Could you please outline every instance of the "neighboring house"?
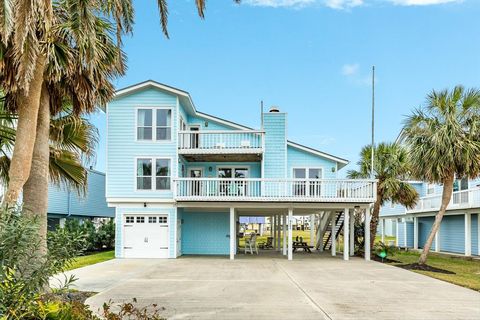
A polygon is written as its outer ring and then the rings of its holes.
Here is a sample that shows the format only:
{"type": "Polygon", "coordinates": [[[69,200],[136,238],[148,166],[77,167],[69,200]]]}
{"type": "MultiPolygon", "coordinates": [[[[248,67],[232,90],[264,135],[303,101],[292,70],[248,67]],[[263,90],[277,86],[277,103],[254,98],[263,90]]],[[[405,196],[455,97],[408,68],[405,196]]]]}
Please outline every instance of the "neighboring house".
{"type": "Polygon", "coordinates": [[[108,207],[105,197],[105,174],[88,168],[88,181],[87,192],[81,196],[75,191],[63,186],[58,186],[51,184],[49,187],[48,224],[49,230],[53,230],[58,225],[62,226],[67,218],[87,219],[108,218],[113,218],[115,214],[115,210],[108,207]]]}
{"type": "MultiPolygon", "coordinates": [[[[480,204],[480,180],[456,179],[452,199],[444,216],[440,228],[435,237],[432,247],[432,251],[462,254],[467,256],[480,255],[480,226],[479,222],[480,204]]],[[[442,186],[423,182],[413,181],[411,183],[420,195],[420,199],[415,208],[408,210],[400,205],[387,204],[381,208],[380,214],[381,220],[379,230],[384,229],[388,235],[388,223],[396,225],[395,234],[398,246],[419,249],[423,248],[441,204],[442,186]]]]}
{"type": "MultiPolygon", "coordinates": [[[[128,258],[175,258],[181,255],[195,254],[208,255],[229,255],[232,260],[238,250],[236,246],[241,217],[261,216],[274,218],[275,248],[292,259],[291,224],[288,230],[290,245],[280,248],[280,234],[288,232],[285,222],[294,220],[293,215],[317,215],[322,232],[319,236],[322,240],[329,222],[333,221],[333,231],[337,235],[342,227],[346,235],[344,259],[348,259],[351,248],[348,238],[352,231],[350,216],[354,209],[367,208],[375,199],[376,182],[369,180],[356,180],[338,179],[338,172],[348,161],[315,149],[287,140],[287,115],[274,109],[262,114],[262,127],[258,130],[197,111],[188,92],[152,81],[147,81],[117,91],[115,98],[107,106],[107,169],[106,195],[109,206],[114,207],[116,216],[116,256],[128,258]]],[[[244,110],[230,110],[233,117],[244,110]]],[[[335,255],[335,240],[330,248],[335,255]]]]}

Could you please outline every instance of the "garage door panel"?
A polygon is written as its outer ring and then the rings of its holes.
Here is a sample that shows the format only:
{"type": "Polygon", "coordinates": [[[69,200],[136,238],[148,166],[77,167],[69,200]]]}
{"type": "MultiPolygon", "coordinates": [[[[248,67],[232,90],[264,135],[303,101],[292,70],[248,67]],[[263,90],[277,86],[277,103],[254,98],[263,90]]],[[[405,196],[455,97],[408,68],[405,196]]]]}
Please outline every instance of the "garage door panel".
{"type": "Polygon", "coordinates": [[[124,254],[126,258],[169,258],[169,236],[168,215],[126,215],[124,219],[124,254]]]}

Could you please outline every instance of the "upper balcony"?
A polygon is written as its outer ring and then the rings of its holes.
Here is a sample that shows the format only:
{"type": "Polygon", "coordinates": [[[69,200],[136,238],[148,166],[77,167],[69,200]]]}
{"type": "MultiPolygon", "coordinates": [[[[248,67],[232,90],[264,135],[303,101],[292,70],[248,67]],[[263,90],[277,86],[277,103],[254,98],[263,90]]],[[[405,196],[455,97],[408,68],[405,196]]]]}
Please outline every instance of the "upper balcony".
{"type": "Polygon", "coordinates": [[[178,145],[179,149],[178,153],[186,158],[187,161],[198,162],[207,162],[211,161],[220,162],[228,162],[232,161],[243,162],[248,162],[261,161],[264,148],[264,132],[255,130],[222,131],[218,130],[209,130],[197,131],[179,131],[179,144],[178,145]]]}
{"type": "MultiPolygon", "coordinates": [[[[446,210],[451,210],[471,208],[476,208],[480,207],[480,188],[474,188],[465,190],[453,192],[450,202],[446,210]]],[[[433,211],[439,211],[442,199],[442,194],[437,194],[435,195],[427,196],[420,198],[417,204],[414,208],[406,210],[406,213],[428,212],[433,211]]]]}
{"type": "Polygon", "coordinates": [[[376,180],[360,179],[274,179],[248,178],[238,179],[230,178],[176,178],[174,182],[174,196],[177,201],[251,201],[291,202],[310,202],[329,203],[333,202],[356,203],[371,203],[375,201],[376,193],[376,180]]]}

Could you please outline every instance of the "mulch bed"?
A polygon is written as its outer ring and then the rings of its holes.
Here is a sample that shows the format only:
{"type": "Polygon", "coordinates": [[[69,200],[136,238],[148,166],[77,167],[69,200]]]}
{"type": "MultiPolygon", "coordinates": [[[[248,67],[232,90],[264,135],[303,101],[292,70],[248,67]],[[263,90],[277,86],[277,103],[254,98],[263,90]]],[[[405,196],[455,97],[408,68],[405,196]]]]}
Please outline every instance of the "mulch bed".
{"type": "Polygon", "coordinates": [[[446,274],[455,274],[457,273],[448,270],[437,268],[427,265],[423,264],[413,263],[412,264],[398,265],[396,266],[409,270],[415,270],[432,272],[446,274]]]}

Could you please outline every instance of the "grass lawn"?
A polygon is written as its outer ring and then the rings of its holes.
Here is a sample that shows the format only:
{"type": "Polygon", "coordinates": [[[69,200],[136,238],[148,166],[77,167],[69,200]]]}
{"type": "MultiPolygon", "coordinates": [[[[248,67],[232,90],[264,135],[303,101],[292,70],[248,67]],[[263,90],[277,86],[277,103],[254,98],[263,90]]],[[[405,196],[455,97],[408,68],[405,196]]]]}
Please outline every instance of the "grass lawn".
{"type": "Polygon", "coordinates": [[[68,270],[71,270],[86,266],[91,265],[109,260],[113,259],[114,257],[114,253],[113,249],[112,251],[106,251],[83,256],[76,257],[72,264],[69,268],[68,270]]]}
{"type": "MultiPolygon", "coordinates": [[[[411,271],[426,275],[438,279],[442,280],[478,291],[480,291],[480,260],[467,259],[444,254],[430,253],[427,262],[428,265],[438,268],[454,272],[456,274],[444,274],[440,273],[414,270],[411,271]]],[[[403,251],[387,258],[391,259],[401,261],[401,264],[408,264],[417,262],[419,257],[420,253],[416,252],[405,252],[403,251]]]]}

